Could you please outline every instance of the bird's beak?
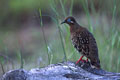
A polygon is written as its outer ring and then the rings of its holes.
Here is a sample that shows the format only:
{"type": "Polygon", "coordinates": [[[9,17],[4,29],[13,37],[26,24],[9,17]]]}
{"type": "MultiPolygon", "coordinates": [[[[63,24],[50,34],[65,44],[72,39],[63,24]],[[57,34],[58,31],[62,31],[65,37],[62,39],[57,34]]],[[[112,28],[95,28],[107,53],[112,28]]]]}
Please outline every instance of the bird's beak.
{"type": "Polygon", "coordinates": [[[64,21],[62,22],[60,23],[63,24],[66,22],[64,21]]]}

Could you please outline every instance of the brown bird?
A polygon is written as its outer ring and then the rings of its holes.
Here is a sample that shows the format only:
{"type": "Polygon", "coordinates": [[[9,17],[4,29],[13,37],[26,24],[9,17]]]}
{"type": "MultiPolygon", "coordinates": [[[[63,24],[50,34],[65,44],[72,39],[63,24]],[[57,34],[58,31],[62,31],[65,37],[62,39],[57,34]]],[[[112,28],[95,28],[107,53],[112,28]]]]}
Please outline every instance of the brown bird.
{"type": "Polygon", "coordinates": [[[76,64],[80,62],[78,61],[84,61],[86,60],[82,60],[82,59],[85,55],[87,57],[87,61],[86,59],[87,62],[89,58],[90,61],[92,66],[94,66],[94,67],[99,69],[101,66],[100,67],[100,62],[98,52],[98,50],[95,38],[94,37],[87,29],[79,25],[73,17],[68,17],[60,24],[67,23],[70,27],[71,39],[74,47],[76,48],[78,52],[81,52],[82,56],[80,58],[76,63],[76,64]]]}

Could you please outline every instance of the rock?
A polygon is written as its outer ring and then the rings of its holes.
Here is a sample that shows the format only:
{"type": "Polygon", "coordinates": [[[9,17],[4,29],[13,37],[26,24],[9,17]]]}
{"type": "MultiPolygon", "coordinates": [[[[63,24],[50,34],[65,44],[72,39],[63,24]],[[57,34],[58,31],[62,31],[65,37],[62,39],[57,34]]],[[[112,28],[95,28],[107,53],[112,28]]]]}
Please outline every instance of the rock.
{"type": "Polygon", "coordinates": [[[70,62],[64,62],[56,64],[52,64],[44,68],[40,68],[32,69],[29,71],[23,70],[25,69],[12,70],[6,73],[2,76],[0,80],[120,80],[120,73],[116,73],[108,72],[104,70],[100,69],[95,69],[91,67],[89,62],[83,63],[84,62],[80,62],[77,66],[75,63],[68,61],[70,62]]]}

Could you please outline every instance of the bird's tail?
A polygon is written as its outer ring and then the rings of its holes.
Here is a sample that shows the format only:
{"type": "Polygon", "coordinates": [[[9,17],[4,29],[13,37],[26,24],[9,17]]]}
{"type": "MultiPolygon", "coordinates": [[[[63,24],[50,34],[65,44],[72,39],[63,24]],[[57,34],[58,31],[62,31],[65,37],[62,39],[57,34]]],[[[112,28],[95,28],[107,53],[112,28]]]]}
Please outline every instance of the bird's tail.
{"type": "Polygon", "coordinates": [[[101,68],[100,64],[100,60],[98,59],[91,61],[91,65],[96,68],[99,69],[101,68]]]}

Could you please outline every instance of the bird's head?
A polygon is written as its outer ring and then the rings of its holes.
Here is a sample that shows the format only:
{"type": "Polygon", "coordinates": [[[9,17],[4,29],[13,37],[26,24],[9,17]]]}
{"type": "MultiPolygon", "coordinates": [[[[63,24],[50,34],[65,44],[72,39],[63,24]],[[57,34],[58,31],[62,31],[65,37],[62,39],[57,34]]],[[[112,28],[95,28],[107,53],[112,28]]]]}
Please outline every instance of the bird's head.
{"type": "Polygon", "coordinates": [[[74,25],[76,23],[76,19],[75,21],[74,17],[68,17],[60,24],[66,23],[70,25],[74,25]]]}

